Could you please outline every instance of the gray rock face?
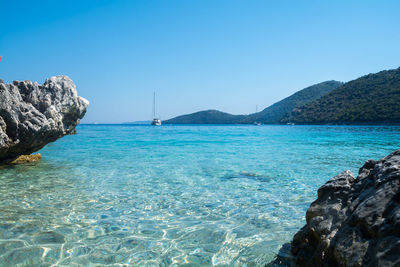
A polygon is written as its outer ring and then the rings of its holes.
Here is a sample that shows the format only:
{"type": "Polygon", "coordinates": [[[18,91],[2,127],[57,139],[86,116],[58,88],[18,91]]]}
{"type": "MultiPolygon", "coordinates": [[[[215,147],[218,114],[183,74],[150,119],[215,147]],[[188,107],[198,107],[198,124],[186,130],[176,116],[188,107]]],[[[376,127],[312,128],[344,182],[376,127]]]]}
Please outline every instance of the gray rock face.
{"type": "Polygon", "coordinates": [[[40,149],[50,142],[52,142],[65,135],[75,133],[75,128],[79,123],[80,119],[84,116],[89,102],[83,98],[78,96],[75,86],[72,80],[66,76],[55,76],[46,80],[43,85],[29,81],[14,81],[13,84],[5,84],[1,79],[0,84],[0,164],[10,162],[20,155],[32,153],[40,149]]]}
{"type": "Polygon", "coordinates": [[[306,214],[307,223],[294,237],[292,244],[292,251],[296,265],[301,266],[400,266],[400,149],[379,161],[368,160],[359,171],[358,177],[354,178],[350,171],[346,171],[333,178],[318,190],[318,199],[312,203],[306,214]]]}

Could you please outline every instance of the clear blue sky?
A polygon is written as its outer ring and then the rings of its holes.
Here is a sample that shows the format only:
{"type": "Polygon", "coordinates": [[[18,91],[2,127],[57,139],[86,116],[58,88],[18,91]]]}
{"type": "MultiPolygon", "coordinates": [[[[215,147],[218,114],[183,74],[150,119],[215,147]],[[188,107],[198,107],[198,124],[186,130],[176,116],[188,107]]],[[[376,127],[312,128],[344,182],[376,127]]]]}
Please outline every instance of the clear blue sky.
{"type": "Polygon", "coordinates": [[[305,87],[326,80],[348,81],[365,74],[400,66],[400,1],[365,0],[355,1],[279,1],[235,0],[109,1],[99,0],[93,1],[75,0],[7,1],[0,2],[0,55],[4,56],[0,64],[0,77],[6,81],[19,80],[33,80],[41,83],[49,76],[63,74],[73,78],[80,94],[92,102],[83,122],[96,122],[113,123],[151,119],[152,91],[157,91],[158,113],[162,119],[206,109],[217,109],[236,114],[254,113],[256,104],[261,109],[305,87]]]}

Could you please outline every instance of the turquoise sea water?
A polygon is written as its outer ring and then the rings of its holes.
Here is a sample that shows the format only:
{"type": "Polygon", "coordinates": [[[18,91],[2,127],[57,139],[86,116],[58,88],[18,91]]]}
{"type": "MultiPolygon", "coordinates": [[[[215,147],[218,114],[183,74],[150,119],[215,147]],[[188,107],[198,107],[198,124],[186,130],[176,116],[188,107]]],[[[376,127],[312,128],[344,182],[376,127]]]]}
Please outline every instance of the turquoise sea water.
{"type": "Polygon", "coordinates": [[[0,266],[121,266],[125,265],[142,266],[261,266],[273,259],[282,244],[291,240],[292,236],[305,222],[305,210],[316,197],[316,190],[326,181],[343,170],[349,169],[355,173],[367,158],[378,159],[400,147],[400,127],[322,126],[128,126],[80,125],[77,135],[65,137],[41,149],[42,163],[13,166],[0,169],[0,266]]]}

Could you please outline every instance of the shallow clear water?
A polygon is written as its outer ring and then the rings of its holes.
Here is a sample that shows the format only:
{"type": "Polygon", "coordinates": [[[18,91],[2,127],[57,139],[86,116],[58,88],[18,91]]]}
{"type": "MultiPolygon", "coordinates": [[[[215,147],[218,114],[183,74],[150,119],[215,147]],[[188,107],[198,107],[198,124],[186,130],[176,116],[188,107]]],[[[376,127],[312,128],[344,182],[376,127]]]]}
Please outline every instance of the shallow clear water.
{"type": "Polygon", "coordinates": [[[259,266],[272,260],[282,244],[289,241],[293,235],[303,224],[306,209],[316,197],[316,190],[326,181],[343,170],[349,169],[355,173],[367,158],[378,159],[400,147],[400,127],[285,126],[166,126],[160,127],[83,125],[78,127],[78,135],[64,137],[41,150],[42,163],[22,165],[0,169],[0,266],[35,266],[40,265],[91,266],[110,265],[159,266],[180,265],[259,266]]]}

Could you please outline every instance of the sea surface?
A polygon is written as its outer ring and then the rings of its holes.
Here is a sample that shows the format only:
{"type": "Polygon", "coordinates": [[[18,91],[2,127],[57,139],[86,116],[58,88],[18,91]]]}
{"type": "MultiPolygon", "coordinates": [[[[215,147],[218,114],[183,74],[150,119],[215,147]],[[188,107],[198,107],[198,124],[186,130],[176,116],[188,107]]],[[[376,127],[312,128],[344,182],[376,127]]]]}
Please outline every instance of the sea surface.
{"type": "Polygon", "coordinates": [[[43,162],[0,168],[0,266],[211,266],[261,266],[273,260],[281,245],[290,241],[295,232],[304,225],[306,209],[316,197],[317,189],[332,177],[349,168],[355,175],[366,159],[379,159],[400,147],[400,127],[334,126],[163,126],[159,127],[124,125],[80,125],[77,135],[67,136],[47,146],[40,151],[43,162]]]}

